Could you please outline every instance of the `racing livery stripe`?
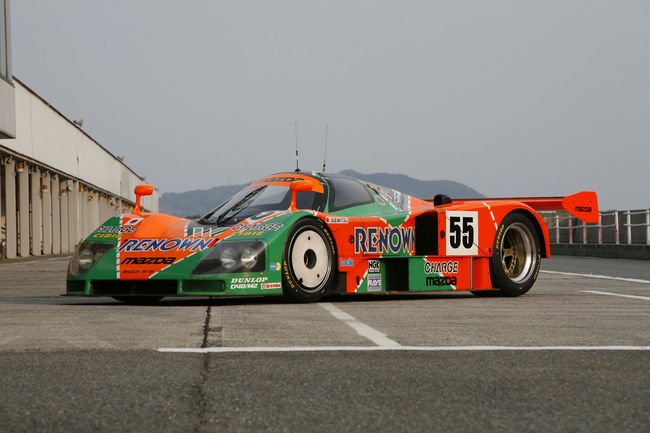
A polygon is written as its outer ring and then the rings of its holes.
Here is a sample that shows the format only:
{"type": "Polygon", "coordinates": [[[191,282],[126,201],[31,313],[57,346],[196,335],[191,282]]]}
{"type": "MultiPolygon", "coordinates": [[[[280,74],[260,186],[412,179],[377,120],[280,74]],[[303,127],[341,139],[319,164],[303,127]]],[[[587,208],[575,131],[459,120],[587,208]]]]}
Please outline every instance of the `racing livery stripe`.
{"type": "MultiPolygon", "coordinates": [[[[120,278],[120,255],[119,246],[121,245],[122,235],[122,231],[119,231],[115,251],[116,249],[116,279],[119,280],[120,278]]],[[[123,224],[123,215],[119,216],[118,226],[121,227],[123,224]]]]}
{"type": "Polygon", "coordinates": [[[486,206],[488,209],[494,225],[496,231],[497,229],[498,231],[498,225],[496,221],[495,216],[489,204],[485,202],[482,202],[482,204],[486,206]]]}

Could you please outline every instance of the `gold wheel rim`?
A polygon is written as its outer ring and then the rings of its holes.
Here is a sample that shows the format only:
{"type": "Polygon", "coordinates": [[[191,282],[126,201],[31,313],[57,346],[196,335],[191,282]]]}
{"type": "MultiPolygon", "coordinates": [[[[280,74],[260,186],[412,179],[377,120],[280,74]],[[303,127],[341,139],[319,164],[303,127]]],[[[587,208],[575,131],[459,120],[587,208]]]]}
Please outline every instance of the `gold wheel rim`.
{"type": "Polygon", "coordinates": [[[505,274],[513,283],[521,283],[526,281],[530,277],[534,270],[537,263],[537,254],[531,231],[527,226],[521,223],[514,223],[507,228],[503,236],[503,240],[501,244],[500,254],[502,266],[505,274]]]}

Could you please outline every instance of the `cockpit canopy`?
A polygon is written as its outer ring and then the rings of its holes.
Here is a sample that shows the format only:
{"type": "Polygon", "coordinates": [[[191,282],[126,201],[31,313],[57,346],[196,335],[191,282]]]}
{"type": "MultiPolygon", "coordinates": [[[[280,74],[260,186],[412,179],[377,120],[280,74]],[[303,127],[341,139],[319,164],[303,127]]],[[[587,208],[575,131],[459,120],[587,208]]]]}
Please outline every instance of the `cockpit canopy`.
{"type": "Polygon", "coordinates": [[[408,209],[408,195],[399,192],[391,189],[364,182],[344,175],[315,173],[310,175],[301,173],[280,173],[260,179],[252,183],[224,202],[201,219],[201,223],[229,226],[251,217],[259,217],[264,214],[276,211],[281,211],[289,209],[292,197],[291,184],[298,181],[307,181],[311,186],[311,191],[300,191],[296,193],[296,208],[332,213],[353,207],[375,203],[382,205],[388,205],[396,211],[404,211],[408,209]]]}

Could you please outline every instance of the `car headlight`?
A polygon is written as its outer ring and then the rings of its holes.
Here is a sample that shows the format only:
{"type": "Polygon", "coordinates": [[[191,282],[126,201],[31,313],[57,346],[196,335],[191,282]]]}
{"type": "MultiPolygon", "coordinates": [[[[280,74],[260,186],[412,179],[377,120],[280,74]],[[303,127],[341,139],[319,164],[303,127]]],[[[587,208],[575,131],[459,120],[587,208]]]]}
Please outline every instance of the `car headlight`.
{"type": "Polygon", "coordinates": [[[231,273],[256,272],[263,272],[265,269],[265,245],[260,241],[241,241],[239,242],[229,242],[219,243],[205,256],[194,270],[192,274],[208,274],[231,273]]]}
{"type": "Polygon", "coordinates": [[[236,267],[238,263],[237,258],[237,252],[232,248],[228,247],[223,250],[220,256],[221,265],[228,271],[232,271],[236,267]]]}
{"type": "Polygon", "coordinates": [[[80,276],[86,272],[95,264],[100,260],[107,251],[114,247],[113,244],[86,242],[82,242],[78,249],[72,258],[70,262],[68,270],[71,275],[76,276],[80,276]]]}
{"type": "Polygon", "coordinates": [[[248,270],[252,270],[256,265],[258,260],[259,252],[253,248],[248,247],[242,251],[240,259],[241,260],[241,264],[244,268],[248,270]]]}
{"type": "Polygon", "coordinates": [[[77,260],[78,266],[80,271],[84,272],[88,270],[93,264],[95,259],[95,254],[89,246],[84,246],[84,248],[80,249],[77,260]]]}

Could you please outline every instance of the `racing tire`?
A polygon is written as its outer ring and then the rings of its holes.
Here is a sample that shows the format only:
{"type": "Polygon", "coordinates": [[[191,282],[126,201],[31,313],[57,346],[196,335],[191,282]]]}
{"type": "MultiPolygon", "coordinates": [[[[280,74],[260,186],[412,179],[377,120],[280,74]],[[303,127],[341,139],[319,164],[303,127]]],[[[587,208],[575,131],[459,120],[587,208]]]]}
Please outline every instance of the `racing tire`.
{"type": "Polygon", "coordinates": [[[497,230],[490,267],[492,286],[498,290],[478,292],[473,292],[479,296],[497,296],[516,297],[525,294],[534,284],[538,275],[541,263],[541,257],[540,242],[537,231],[530,218],[521,213],[511,213],[504,218],[497,230]]]}
{"type": "Polygon", "coordinates": [[[331,235],[324,225],[320,220],[308,218],[299,221],[294,225],[288,235],[283,254],[282,274],[283,278],[283,292],[285,296],[292,300],[300,302],[314,302],[318,300],[324,295],[334,279],[336,258],[335,245],[331,235]]]}
{"type": "Polygon", "coordinates": [[[164,296],[115,296],[112,298],[123,303],[131,305],[149,305],[154,304],[161,300],[164,296]]]}

